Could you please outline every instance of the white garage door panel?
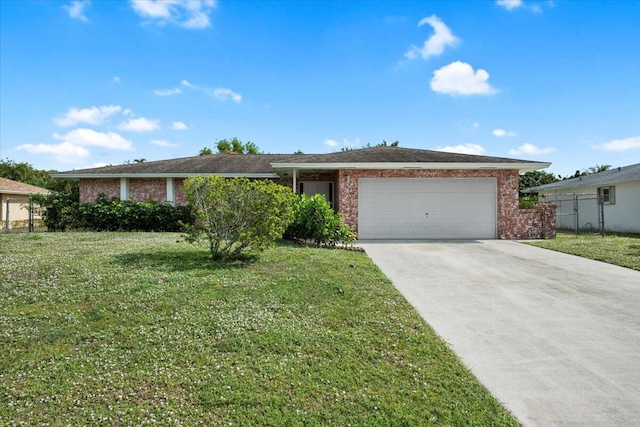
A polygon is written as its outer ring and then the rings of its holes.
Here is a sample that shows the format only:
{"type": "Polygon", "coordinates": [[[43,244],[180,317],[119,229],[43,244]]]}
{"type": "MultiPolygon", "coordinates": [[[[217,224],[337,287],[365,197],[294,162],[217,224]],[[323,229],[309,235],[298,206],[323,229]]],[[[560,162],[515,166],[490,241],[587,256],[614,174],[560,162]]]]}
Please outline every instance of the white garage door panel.
{"type": "Polygon", "coordinates": [[[359,238],[364,239],[444,239],[495,238],[497,229],[496,194],[496,180],[492,178],[446,179],[434,178],[416,179],[410,178],[369,179],[361,178],[359,182],[359,201],[358,205],[359,219],[359,238]]]}

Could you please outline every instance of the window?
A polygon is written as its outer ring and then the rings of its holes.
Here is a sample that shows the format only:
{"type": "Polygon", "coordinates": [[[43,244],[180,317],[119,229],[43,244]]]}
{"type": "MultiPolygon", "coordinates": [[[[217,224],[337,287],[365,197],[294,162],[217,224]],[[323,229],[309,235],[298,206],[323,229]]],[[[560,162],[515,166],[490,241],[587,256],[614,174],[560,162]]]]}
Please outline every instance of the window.
{"type": "Polygon", "coordinates": [[[598,188],[598,192],[599,200],[602,200],[603,204],[615,204],[615,188],[614,186],[611,186],[607,187],[602,187],[598,188]]]}

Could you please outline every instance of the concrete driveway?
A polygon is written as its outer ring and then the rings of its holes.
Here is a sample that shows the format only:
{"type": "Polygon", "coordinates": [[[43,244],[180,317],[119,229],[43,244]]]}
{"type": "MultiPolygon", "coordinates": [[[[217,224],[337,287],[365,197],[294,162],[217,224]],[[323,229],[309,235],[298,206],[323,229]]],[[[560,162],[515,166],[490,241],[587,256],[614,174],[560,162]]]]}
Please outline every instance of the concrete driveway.
{"type": "Polygon", "coordinates": [[[640,426],[640,272],[508,241],[489,240],[485,241],[403,243],[399,242],[358,242],[422,316],[453,349],[484,385],[526,426],[640,426]]]}

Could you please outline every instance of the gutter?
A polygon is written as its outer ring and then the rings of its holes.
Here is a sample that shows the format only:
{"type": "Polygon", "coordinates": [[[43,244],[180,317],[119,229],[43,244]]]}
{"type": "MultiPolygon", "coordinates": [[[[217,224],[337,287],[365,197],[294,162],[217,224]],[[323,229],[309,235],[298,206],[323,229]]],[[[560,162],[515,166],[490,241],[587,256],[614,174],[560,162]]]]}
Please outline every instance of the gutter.
{"type": "Polygon", "coordinates": [[[277,163],[275,162],[270,165],[275,169],[312,169],[325,170],[348,169],[425,169],[456,170],[463,169],[468,170],[473,169],[502,170],[507,169],[511,170],[516,169],[520,171],[532,171],[549,167],[551,163],[542,162],[530,163],[443,163],[445,162],[435,163],[416,162],[408,163],[396,163],[390,162],[382,163],[378,162],[368,163],[277,163]]]}

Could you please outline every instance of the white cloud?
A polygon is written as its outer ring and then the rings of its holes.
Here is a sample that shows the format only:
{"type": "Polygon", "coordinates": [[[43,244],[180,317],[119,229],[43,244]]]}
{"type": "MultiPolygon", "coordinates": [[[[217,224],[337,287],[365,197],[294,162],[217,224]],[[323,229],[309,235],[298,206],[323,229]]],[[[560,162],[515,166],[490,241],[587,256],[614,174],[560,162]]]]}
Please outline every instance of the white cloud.
{"type": "Polygon", "coordinates": [[[160,89],[154,91],[155,94],[159,96],[169,96],[177,94],[179,94],[182,92],[181,89],[176,87],[177,88],[160,90],[160,89]]]}
{"type": "Polygon", "coordinates": [[[523,4],[522,0],[496,0],[496,4],[499,6],[503,7],[508,10],[512,10],[516,8],[521,7],[523,4]]]}
{"type": "Polygon", "coordinates": [[[88,0],[74,0],[68,5],[63,6],[68,12],[71,18],[85,22],[91,22],[86,16],[84,12],[85,8],[86,7],[91,5],[91,2],[88,0]]]}
{"type": "Polygon", "coordinates": [[[180,121],[177,121],[172,123],[172,129],[175,130],[187,130],[188,128],[188,127],[184,122],[180,121]]]}
{"type": "Polygon", "coordinates": [[[182,80],[181,83],[184,86],[193,89],[197,88],[196,87],[186,80],[182,80]]]}
{"type": "Polygon", "coordinates": [[[231,98],[234,102],[238,103],[242,100],[242,96],[239,94],[234,92],[230,89],[224,88],[217,88],[213,90],[213,96],[221,100],[225,101],[231,98]]]}
{"type": "Polygon", "coordinates": [[[496,129],[492,131],[492,134],[497,137],[513,137],[517,136],[517,133],[512,131],[506,131],[502,129],[496,129]]]}
{"type": "Polygon", "coordinates": [[[608,142],[592,145],[592,148],[599,150],[610,151],[624,151],[634,149],[640,149],[640,136],[629,137],[629,138],[613,140],[608,142]]]}
{"type": "Polygon", "coordinates": [[[53,121],[59,126],[63,127],[70,126],[74,126],[80,123],[83,123],[95,125],[101,125],[106,118],[121,111],[121,107],[117,105],[108,105],[110,106],[93,107],[83,109],[71,108],[63,118],[54,118],[53,121]]]}
{"type": "Polygon", "coordinates": [[[540,148],[530,143],[526,143],[515,149],[508,150],[510,155],[532,155],[532,156],[544,154],[548,154],[555,151],[555,148],[549,147],[544,148],[540,148]]]}
{"type": "Polygon", "coordinates": [[[147,20],[146,22],[154,23],[161,26],[169,24],[175,25],[189,29],[202,29],[211,26],[209,16],[216,4],[215,0],[130,0],[131,7],[138,15],[147,20]]]}
{"type": "Polygon", "coordinates": [[[116,84],[120,84],[121,80],[119,76],[114,76],[112,80],[112,83],[116,84]]]}
{"type": "Polygon", "coordinates": [[[424,42],[422,48],[412,45],[404,55],[407,59],[416,59],[420,55],[424,60],[432,56],[437,56],[441,54],[447,46],[453,46],[459,42],[459,40],[443,22],[435,15],[431,16],[423,19],[419,22],[418,27],[428,24],[433,28],[434,34],[424,42]]]}
{"type": "Polygon", "coordinates": [[[478,122],[474,122],[473,125],[473,127],[477,129],[478,128],[480,127],[480,123],[478,122]]]}
{"type": "Polygon", "coordinates": [[[132,118],[125,122],[121,123],[118,127],[118,129],[127,131],[138,132],[151,132],[160,129],[160,121],[156,119],[155,120],[147,119],[142,117],[140,118],[132,118]]]}
{"type": "Polygon", "coordinates": [[[35,145],[31,144],[26,144],[16,147],[16,150],[23,150],[33,154],[46,154],[53,155],[58,161],[69,162],[76,160],[79,158],[85,158],[89,156],[89,151],[84,148],[65,141],[59,144],[39,144],[35,145]]]}
{"type": "Polygon", "coordinates": [[[437,147],[436,150],[438,151],[465,154],[480,155],[485,153],[485,149],[481,145],[470,143],[468,144],[452,146],[437,147]]]}
{"type": "Polygon", "coordinates": [[[151,140],[150,143],[161,147],[178,147],[178,144],[174,144],[169,142],[165,140],[151,140]]]}
{"type": "Polygon", "coordinates": [[[471,65],[460,61],[456,61],[435,71],[430,85],[432,90],[438,93],[447,94],[454,96],[459,94],[464,96],[478,94],[488,95],[496,93],[498,91],[488,83],[489,75],[485,70],[481,69],[474,71],[471,65]]]}
{"type": "Polygon", "coordinates": [[[330,147],[336,147],[338,144],[338,142],[332,139],[326,139],[324,142],[324,144],[330,147]]]}
{"type": "Polygon", "coordinates": [[[91,129],[79,128],[62,135],[55,133],[53,138],[78,146],[90,146],[101,147],[113,150],[132,150],[132,142],[118,134],[113,132],[98,132],[91,129]]]}

